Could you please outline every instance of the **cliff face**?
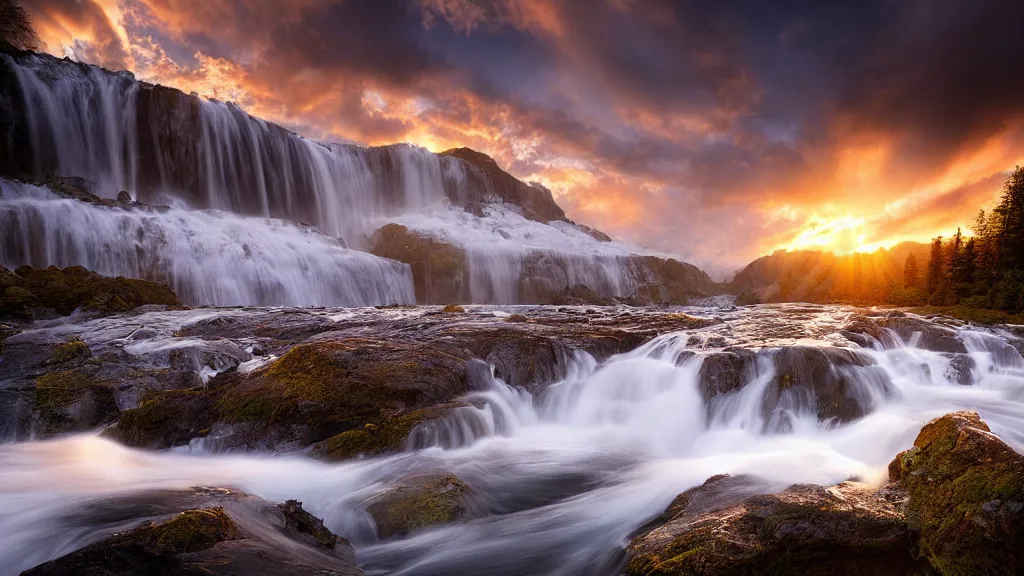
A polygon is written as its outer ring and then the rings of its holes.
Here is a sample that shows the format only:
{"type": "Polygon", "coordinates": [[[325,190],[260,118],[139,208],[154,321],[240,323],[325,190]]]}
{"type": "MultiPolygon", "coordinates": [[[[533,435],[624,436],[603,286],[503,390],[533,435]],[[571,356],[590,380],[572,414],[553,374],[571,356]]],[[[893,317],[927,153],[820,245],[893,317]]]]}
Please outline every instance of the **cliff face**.
{"type": "MultiPolygon", "coordinates": [[[[658,257],[637,255],[634,248],[613,242],[603,233],[570,221],[545,187],[517,180],[486,155],[464,147],[437,154],[406,144],[370,147],[314,141],[249,115],[233,104],[205,100],[174,89],[137,81],[132,75],[29,52],[0,54],[0,177],[35,182],[71,177],[81,179],[92,194],[111,199],[123,191],[135,202],[194,210],[215,209],[263,219],[276,218],[308,224],[346,247],[364,250],[411,265],[418,302],[549,303],[565,301],[565,293],[591,302],[686,303],[688,298],[719,293],[718,286],[694,266],[658,257]],[[423,254],[439,251],[457,259],[460,270],[426,265],[423,254]],[[388,224],[404,226],[403,242],[381,242],[388,224]]],[[[13,245],[2,255],[4,265],[90,265],[86,247],[60,251],[60,262],[50,262],[41,251],[13,245]]],[[[255,269],[268,269],[259,252],[245,251],[255,269]]],[[[61,225],[33,215],[35,229],[61,225]]],[[[244,303],[281,303],[257,294],[244,303]]],[[[25,215],[20,214],[16,223],[24,227],[25,215]]],[[[260,294],[282,291],[260,289],[260,294]]]]}

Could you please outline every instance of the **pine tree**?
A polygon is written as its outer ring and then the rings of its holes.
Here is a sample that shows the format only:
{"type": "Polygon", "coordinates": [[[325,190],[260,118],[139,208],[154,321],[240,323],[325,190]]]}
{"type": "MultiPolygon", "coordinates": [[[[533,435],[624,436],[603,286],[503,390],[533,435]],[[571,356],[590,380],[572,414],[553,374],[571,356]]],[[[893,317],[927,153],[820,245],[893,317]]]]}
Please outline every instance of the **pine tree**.
{"type": "Polygon", "coordinates": [[[927,283],[926,287],[929,302],[934,302],[941,300],[939,292],[943,285],[944,281],[943,246],[943,241],[941,236],[933,239],[931,249],[927,272],[927,283]]]}
{"type": "Polygon", "coordinates": [[[908,288],[917,287],[919,280],[919,271],[916,257],[912,251],[906,258],[904,269],[904,286],[908,288]]]}

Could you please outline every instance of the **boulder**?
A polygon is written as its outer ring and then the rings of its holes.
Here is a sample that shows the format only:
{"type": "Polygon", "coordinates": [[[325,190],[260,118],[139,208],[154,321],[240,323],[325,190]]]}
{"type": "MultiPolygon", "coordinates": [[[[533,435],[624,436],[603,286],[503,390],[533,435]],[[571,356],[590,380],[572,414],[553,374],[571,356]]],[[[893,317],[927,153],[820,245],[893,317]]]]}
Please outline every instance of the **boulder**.
{"type": "Polygon", "coordinates": [[[144,494],[145,498],[123,497],[106,502],[107,506],[85,509],[94,515],[83,517],[82,521],[88,523],[119,521],[125,523],[149,517],[154,511],[173,510],[196,500],[204,505],[160,515],[126,531],[121,531],[78,550],[23,572],[30,576],[85,574],[92,576],[126,576],[140,574],[167,575],[238,575],[242,574],[320,576],[358,576],[363,573],[355,566],[351,545],[333,534],[294,500],[278,505],[232,491],[203,489],[190,494],[170,492],[144,494]]]}
{"type": "Polygon", "coordinates": [[[921,551],[940,573],[946,575],[988,574],[1009,576],[1024,572],[1024,457],[995,436],[976,412],[956,412],[931,421],[919,433],[912,448],[898,455],[889,465],[889,479],[906,497],[905,512],[909,527],[920,533],[921,551]]]}
{"type": "Polygon", "coordinates": [[[949,354],[949,362],[944,371],[944,377],[951,382],[961,385],[971,385],[973,382],[973,370],[976,364],[973,358],[967,354],[949,354]]]}
{"type": "Polygon", "coordinates": [[[896,333],[904,342],[909,343],[916,341],[916,345],[920,348],[937,352],[950,353],[967,353],[964,343],[957,336],[957,332],[955,328],[910,315],[887,315],[886,317],[875,319],[878,326],[889,329],[896,333]]]}
{"type": "Polygon", "coordinates": [[[793,346],[768,352],[777,372],[766,389],[764,403],[765,412],[764,417],[769,426],[786,425],[781,421],[772,421],[780,415],[773,413],[776,409],[815,411],[820,421],[834,419],[839,422],[847,422],[862,417],[869,409],[858,390],[859,381],[852,377],[853,371],[865,369],[874,363],[870,358],[845,348],[793,346]]]}
{"type": "Polygon", "coordinates": [[[98,367],[88,364],[76,368],[50,371],[36,379],[33,402],[33,420],[32,429],[37,437],[45,437],[61,433],[87,430],[115,421],[119,413],[114,396],[114,383],[95,378],[98,367]]]}
{"type": "Polygon", "coordinates": [[[460,402],[453,402],[429,407],[399,415],[385,417],[374,423],[368,423],[361,428],[340,433],[314,445],[312,451],[313,455],[324,460],[333,461],[343,460],[360,456],[372,456],[401,450],[410,435],[416,427],[423,423],[445,418],[455,409],[467,405],[460,402]]]}
{"type": "Polygon", "coordinates": [[[718,396],[738,390],[746,384],[753,370],[755,359],[754,353],[748,350],[738,349],[705,353],[698,375],[700,389],[707,405],[718,396]]]}
{"type": "Polygon", "coordinates": [[[395,417],[453,400],[467,391],[466,363],[471,357],[467,351],[441,343],[422,344],[415,342],[353,337],[297,345],[273,362],[248,374],[226,373],[212,380],[209,388],[153,393],[137,409],[126,411],[117,427],[108,432],[112,437],[134,447],[164,448],[187,442],[189,435],[202,436],[219,426],[221,447],[254,449],[307,446],[349,431],[364,431],[367,423],[393,433],[385,439],[353,441],[350,435],[321,450],[326,455],[376,453],[401,444],[391,439],[398,431],[411,429],[411,418],[402,421],[395,417]]]}
{"type": "Polygon", "coordinates": [[[378,536],[383,539],[404,535],[423,528],[460,521],[468,516],[469,512],[466,500],[470,488],[455,475],[447,473],[420,474],[403,477],[393,486],[373,498],[367,506],[367,511],[376,523],[378,536]]]}
{"type": "Polygon", "coordinates": [[[803,574],[815,576],[865,576],[924,575],[924,567],[912,552],[913,534],[896,508],[869,487],[855,482],[847,482],[831,487],[796,485],[776,494],[749,496],[751,480],[741,477],[717,476],[679,496],[660,518],[648,525],[628,546],[629,559],[625,572],[629,575],[704,575],[803,574]]]}
{"type": "Polygon", "coordinates": [[[376,231],[371,238],[369,251],[375,255],[409,264],[412,270],[416,299],[419,304],[442,304],[452,302],[470,302],[467,258],[464,250],[440,240],[428,237],[397,224],[388,224],[376,231]]]}

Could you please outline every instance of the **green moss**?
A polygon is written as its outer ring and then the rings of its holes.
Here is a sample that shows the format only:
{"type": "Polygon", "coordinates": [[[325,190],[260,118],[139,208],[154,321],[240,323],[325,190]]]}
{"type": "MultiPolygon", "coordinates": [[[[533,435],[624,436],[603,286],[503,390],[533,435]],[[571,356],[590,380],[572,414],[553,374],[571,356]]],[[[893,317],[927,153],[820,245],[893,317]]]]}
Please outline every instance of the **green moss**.
{"type": "Polygon", "coordinates": [[[111,383],[96,379],[94,375],[95,367],[85,366],[77,369],[49,372],[36,379],[35,386],[34,406],[41,428],[40,432],[46,435],[55,434],[83,428],[89,428],[110,420],[118,413],[113,398],[113,389],[111,383]],[[95,409],[80,420],[70,413],[70,408],[78,402],[91,396],[95,409]]]}
{"type": "Polygon", "coordinates": [[[368,507],[367,511],[374,519],[377,525],[378,535],[383,538],[406,534],[425,527],[456,522],[465,516],[467,512],[465,497],[469,490],[468,486],[453,474],[446,473],[434,476],[413,478],[406,480],[376,498],[368,507]]]}
{"type": "Polygon", "coordinates": [[[123,412],[116,426],[105,431],[104,435],[130,446],[140,448],[160,448],[174,446],[186,443],[191,439],[209,434],[212,421],[210,410],[213,392],[205,387],[185,390],[153,391],[147,393],[138,407],[123,412]]]}
{"type": "Polygon", "coordinates": [[[106,313],[122,312],[147,304],[158,304],[179,307],[181,302],[170,288],[159,283],[136,279],[104,277],[77,266],[61,269],[54,267],[39,269],[23,266],[14,271],[14,275],[21,279],[20,285],[8,285],[0,297],[0,314],[15,316],[25,316],[29,308],[35,307],[50,308],[61,314],[69,314],[80,307],[106,313]]]}
{"type": "Polygon", "coordinates": [[[447,404],[414,411],[400,416],[384,419],[376,423],[368,423],[361,429],[351,430],[334,436],[315,446],[313,454],[325,460],[332,461],[344,460],[361,455],[368,456],[397,451],[402,447],[412,430],[421,423],[445,417],[456,404],[447,404]]]}
{"type": "Polygon", "coordinates": [[[1024,458],[989,433],[988,428],[975,413],[957,413],[932,421],[922,429],[913,448],[899,455],[890,466],[890,480],[897,482],[908,494],[907,521],[921,533],[921,547],[933,566],[945,575],[992,574],[1010,574],[1014,564],[1013,555],[1021,552],[1016,546],[1024,541],[1024,527],[1019,527],[1022,517],[1020,510],[1014,514],[1011,510],[1024,504],[1024,458]]]}
{"type": "Polygon", "coordinates": [[[91,380],[87,375],[75,370],[68,370],[64,371],[55,371],[47,373],[36,380],[36,406],[39,411],[54,412],[62,410],[70,406],[78,397],[81,391],[91,385],[91,380]]]}
{"type": "Polygon", "coordinates": [[[53,347],[51,350],[49,362],[55,364],[62,363],[81,358],[87,358],[92,356],[92,352],[85,342],[78,338],[74,338],[53,347]]]}
{"type": "Polygon", "coordinates": [[[225,513],[222,507],[186,510],[164,522],[141,527],[134,534],[128,533],[130,537],[146,550],[156,555],[172,555],[199,551],[207,549],[222,541],[240,538],[237,526],[225,513]]]}

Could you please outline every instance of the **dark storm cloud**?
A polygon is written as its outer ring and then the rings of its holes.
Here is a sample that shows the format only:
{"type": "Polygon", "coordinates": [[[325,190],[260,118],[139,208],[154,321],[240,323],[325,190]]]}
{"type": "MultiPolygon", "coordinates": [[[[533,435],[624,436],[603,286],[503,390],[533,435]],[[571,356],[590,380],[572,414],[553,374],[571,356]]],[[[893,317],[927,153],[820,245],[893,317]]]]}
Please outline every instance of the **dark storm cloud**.
{"type": "Polygon", "coordinates": [[[988,178],[1022,156],[1019,135],[1024,124],[1024,75],[1018,73],[1024,38],[1017,30],[1024,17],[1024,2],[1005,0],[866,0],[855,2],[724,0],[713,2],[657,0],[211,0],[41,0],[30,8],[37,20],[56,30],[60,22],[81,22],[91,41],[80,47],[88,60],[153,62],[149,77],[207,93],[228,82],[250,109],[317,137],[346,138],[372,143],[409,139],[436,148],[465,145],[483,149],[518,176],[543,182],[560,194],[574,216],[638,242],[705,257],[732,251],[738,261],[772,248],[828,217],[860,216],[878,226],[864,235],[874,239],[912,226],[905,214],[876,219],[877,211],[908,193],[917,198],[918,221],[937,227],[961,222],[971,202],[982,202],[994,192],[988,178]],[[673,235],[681,213],[700,222],[698,236],[673,235]],[[100,6],[120,5],[119,30],[100,6]],[[724,233],[740,221],[743,232],[724,233]]]}

